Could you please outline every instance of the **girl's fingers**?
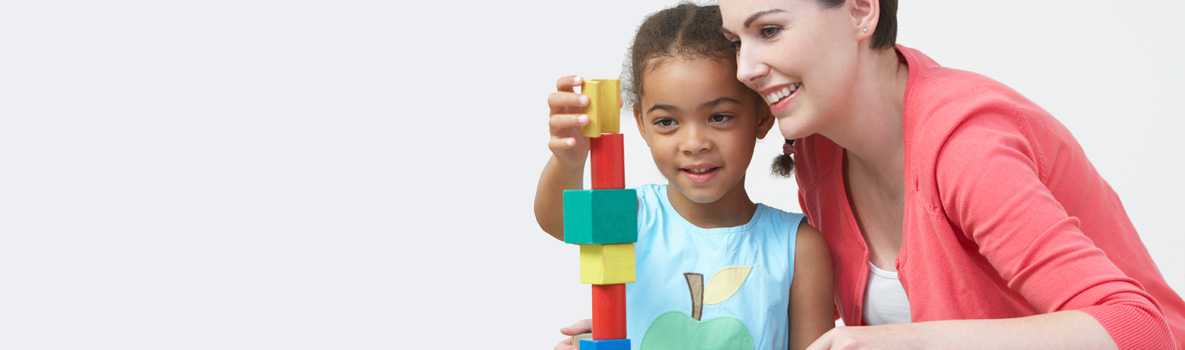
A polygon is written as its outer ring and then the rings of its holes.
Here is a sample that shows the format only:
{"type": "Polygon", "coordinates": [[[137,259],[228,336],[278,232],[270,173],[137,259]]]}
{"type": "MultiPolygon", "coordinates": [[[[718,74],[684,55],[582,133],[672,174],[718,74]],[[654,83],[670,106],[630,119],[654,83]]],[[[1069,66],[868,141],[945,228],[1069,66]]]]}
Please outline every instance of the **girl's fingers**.
{"type": "Polygon", "coordinates": [[[575,350],[577,349],[576,345],[572,344],[571,343],[571,338],[568,338],[563,340],[556,344],[556,345],[553,350],[575,350]]]}
{"type": "Polygon", "coordinates": [[[571,75],[562,77],[557,80],[556,87],[557,91],[566,92],[573,92],[576,86],[581,86],[583,80],[578,76],[571,75]]]}
{"type": "Polygon", "coordinates": [[[588,116],[582,114],[578,115],[572,114],[553,114],[549,121],[549,126],[551,134],[565,136],[571,134],[573,130],[582,127],[588,123],[588,116]]]}
{"type": "Polygon", "coordinates": [[[586,333],[592,332],[591,319],[583,319],[561,329],[561,333],[568,336],[574,336],[586,333]]]}
{"type": "Polygon", "coordinates": [[[552,92],[548,98],[548,105],[552,114],[561,113],[570,113],[583,110],[589,103],[587,96],[582,95],[571,92],[561,92],[552,92]]]}
{"type": "Polygon", "coordinates": [[[568,149],[574,146],[576,142],[575,138],[565,137],[552,137],[549,141],[549,148],[554,151],[563,151],[568,149]]]}
{"type": "Polygon", "coordinates": [[[561,329],[561,333],[570,337],[558,343],[554,348],[556,350],[576,350],[578,347],[578,343],[577,336],[583,335],[591,332],[591,319],[584,319],[561,329]]]}

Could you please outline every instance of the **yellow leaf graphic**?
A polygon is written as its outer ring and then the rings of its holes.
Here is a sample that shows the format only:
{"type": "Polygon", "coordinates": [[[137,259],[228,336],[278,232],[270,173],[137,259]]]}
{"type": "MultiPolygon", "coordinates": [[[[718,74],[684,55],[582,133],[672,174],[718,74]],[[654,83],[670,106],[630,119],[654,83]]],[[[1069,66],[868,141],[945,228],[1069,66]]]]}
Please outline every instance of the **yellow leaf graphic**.
{"type": "Polygon", "coordinates": [[[735,294],[743,284],[751,270],[749,266],[731,266],[723,269],[714,274],[707,283],[704,296],[704,304],[708,305],[721,303],[735,294]]]}

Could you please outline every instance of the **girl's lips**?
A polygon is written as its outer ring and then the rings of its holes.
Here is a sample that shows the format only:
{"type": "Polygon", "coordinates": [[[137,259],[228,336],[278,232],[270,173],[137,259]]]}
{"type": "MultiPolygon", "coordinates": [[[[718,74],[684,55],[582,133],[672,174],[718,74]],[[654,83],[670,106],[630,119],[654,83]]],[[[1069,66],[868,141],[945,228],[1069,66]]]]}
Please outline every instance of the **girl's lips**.
{"type": "Polygon", "coordinates": [[[699,184],[707,183],[711,180],[719,173],[720,167],[714,167],[705,172],[699,173],[694,173],[685,169],[680,169],[680,170],[692,183],[699,184]]]}

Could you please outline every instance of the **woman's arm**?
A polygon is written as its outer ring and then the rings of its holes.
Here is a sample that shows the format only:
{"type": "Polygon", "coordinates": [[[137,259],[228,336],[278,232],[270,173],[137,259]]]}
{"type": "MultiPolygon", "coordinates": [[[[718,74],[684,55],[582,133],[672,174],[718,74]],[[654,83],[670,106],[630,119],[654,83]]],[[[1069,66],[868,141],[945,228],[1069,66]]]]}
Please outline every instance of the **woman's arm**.
{"type": "Polygon", "coordinates": [[[947,138],[937,159],[936,170],[941,208],[948,219],[978,251],[1011,289],[1026,299],[1039,315],[991,320],[958,320],[882,326],[837,328],[820,339],[811,349],[934,349],[957,348],[1010,349],[1175,349],[1177,345],[1157,304],[1138,282],[1120,270],[1083,230],[1077,218],[1070,216],[1041,177],[1049,173],[1051,164],[1067,159],[1068,145],[1049,141],[1049,128],[1009,107],[979,109],[960,124],[947,138]]]}
{"type": "Polygon", "coordinates": [[[841,327],[833,329],[808,348],[812,350],[837,349],[853,350],[864,349],[992,349],[1080,349],[1084,350],[1117,348],[1105,329],[1091,316],[1079,311],[1064,311],[1019,318],[986,320],[957,320],[860,327],[841,327]]]}
{"type": "Polygon", "coordinates": [[[1004,321],[973,339],[985,341],[1003,341],[992,337],[1010,337],[1025,343],[1069,344],[1073,348],[1159,349],[1175,347],[1169,327],[1154,300],[1137,281],[1121,271],[1101,248],[1085,234],[1079,220],[1069,214],[1044,181],[1068,181],[1072,179],[1043,179],[1044,174],[1057,173],[1061,176],[1091,176],[1095,174],[1070,174],[1051,171],[1053,167],[1074,157],[1073,137],[1041,123],[1053,123],[1052,118],[1038,111],[998,107],[974,112],[951,133],[936,160],[939,199],[948,219],[978,250],[1009,288],[1022,295],[1039,314],[1075,310],[1080,312],[1004,321]],[[1095,342],[1102,335],[1112,341],[1095,342]],[[1045,332],[1025,332],[1024,329],[1040,329],[1045,332]]]}
{"type": "Polygon", "coordinates": [[[826,243],[817,230],[807,224],[804,220],[800,225],[797,236],[793,277],[790,293],[790,349],[804,349],[823,334],[834,327],[834,315],[832,263],[826,243]]]}

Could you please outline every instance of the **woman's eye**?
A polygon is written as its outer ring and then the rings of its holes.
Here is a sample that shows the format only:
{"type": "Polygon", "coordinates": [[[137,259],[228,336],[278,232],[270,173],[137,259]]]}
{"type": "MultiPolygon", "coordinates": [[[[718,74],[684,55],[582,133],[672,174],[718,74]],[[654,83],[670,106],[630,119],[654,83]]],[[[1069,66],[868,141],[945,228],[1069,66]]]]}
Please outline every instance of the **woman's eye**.
{"type": "Polygon", "coordinates": [[[667,128],[675,126],[676,124],[675,120],[667,118],[661,118],[663,119],[658,119],[653,122],[654,125],[659,127],[662,128],[667,128]]]}
{"type": "Polygon", "coordinates": [[[767,26],[760,29],[760,33],[761,37],[765,39],[769,39],[775,36],[781,32],[783,28],[776,26],[767,26]]]}

